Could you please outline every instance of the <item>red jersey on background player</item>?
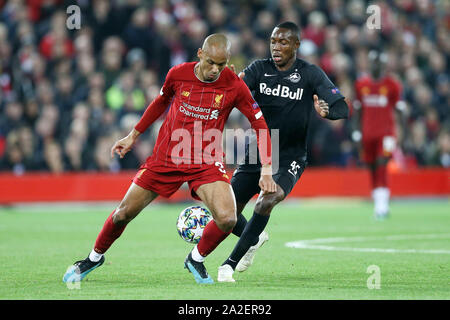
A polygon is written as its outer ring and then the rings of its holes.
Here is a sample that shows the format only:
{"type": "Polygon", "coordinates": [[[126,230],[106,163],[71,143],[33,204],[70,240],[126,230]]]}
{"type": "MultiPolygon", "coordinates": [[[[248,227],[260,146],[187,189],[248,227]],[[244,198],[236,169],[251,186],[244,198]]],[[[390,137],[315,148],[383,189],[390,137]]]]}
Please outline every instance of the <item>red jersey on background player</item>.
{"type": "Polygon", "coordinates": [[[260,186],[263,191],[270,193],[276,191],[276,185],[272,178],[271,161],[271,145],[269,132],[261,111],[244,82],[226,67],[230,56],[230,42],[223,34],[213,34],[206,38],[202,46],[197,53],[200,62],[186,63],[173,67],[169,72],[160,94],[148,107],[134,129],[124,138],[117,141],[111,149],[112,157],[116,152],[121,158],[131,149],[139,135],[144,131],[170,107],[168,114],[161,128],[152,154],[141,167],[122,201],[106,220],[91,252],[86,259],[78,261],[68,269],[63,277],[64,282],[79,282],[91,271],[104,263],[104,254],[122,233],[128,223],[159,195],[170,197],[185,181],[189,184],[193,197],[203,201],[213,215],[213,220],[207,224],[199,242],[185,259],[184,266],[191,272],[198,283],[213,283],[212,278],[208,274],[203,263],[205,257],[215,249],[230,233],[236,222],[236,206],[233,192],[222,163],[221,135],[225,122],[233,107],[237,107],[248,119],[256,132],[263,170],[261,171],[260,186]],[[212,149],[207,147],[215,137],[216,143],[212,149]]]}
{"type": "Polygon", "coordinates": [[[368,164],[371,172],[372,188],[372,195],[375,204],[374,209],[375,218],[386,218],[389,212],[389,203],[390,191],[388,187],[387,174],[387,163],[396,147],[395,130],[395,119],[394,110],[400,107],[401,95],[402,88],[400,83],[392,77],[388,75],[383,75],[383,69],[387,59],[386,55],[375,51],[370,51],[369,56],[371,71],[371,75],[364,75],[355,82],[356,101],[354,103],[354,107],[357,112],[357,127],[362,129],[354,131],[354,139],[359,140],[359,134],[362,138],[363,161],[368,164]]]}

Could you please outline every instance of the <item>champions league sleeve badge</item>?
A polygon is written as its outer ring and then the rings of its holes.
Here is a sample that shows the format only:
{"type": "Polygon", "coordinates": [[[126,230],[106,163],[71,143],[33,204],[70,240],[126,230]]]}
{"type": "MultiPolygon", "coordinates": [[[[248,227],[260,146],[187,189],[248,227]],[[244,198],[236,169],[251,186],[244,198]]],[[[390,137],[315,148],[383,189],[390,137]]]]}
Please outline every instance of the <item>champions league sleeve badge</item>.
{"type": "Polygon", "coordinates": [[[338,88],[334,88],[330,90],[332,91],[331,92],[334,94],[340,93],[340,90],[338,88]]]}

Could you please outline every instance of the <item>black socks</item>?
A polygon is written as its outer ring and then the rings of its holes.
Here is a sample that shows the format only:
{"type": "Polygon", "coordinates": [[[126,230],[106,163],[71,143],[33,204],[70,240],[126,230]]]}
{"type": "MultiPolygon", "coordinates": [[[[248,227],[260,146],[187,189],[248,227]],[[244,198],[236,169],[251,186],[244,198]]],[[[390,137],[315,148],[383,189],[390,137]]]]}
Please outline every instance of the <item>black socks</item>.
{"type": "MultiPolygon", "coordinates": [[[[259,236],[266,226],[271,215],[264,216],[254,212],[252,217],[245,226],[244,230],[243,230],[239,240],[231,254],[227,260],[222,264],[229,264],[234,270],[240,260],[245,254],[251,246],[255,245],[259,240],[259,236]]],[[[239,216],[236,226],[241,223],[242,225],[245,218],[240,222],[240,218],[239,216]]],[[[233,233],[237,235],[234,230],[236,227],[233,229],[233,233]]],[[[242,214],[240,216],[244,217],[242,214]]],[[[239,232],[239,229],[236,231],[239,232]]]]}
{"type": "Polygon", "coordinates": [[[232,231],[233,234],[239,237],[241,236],[247,223],[247,221],[244,215],[241,213],[242,214],[238,214],[237,219],[236,225],[234,227],[232,231]]]}

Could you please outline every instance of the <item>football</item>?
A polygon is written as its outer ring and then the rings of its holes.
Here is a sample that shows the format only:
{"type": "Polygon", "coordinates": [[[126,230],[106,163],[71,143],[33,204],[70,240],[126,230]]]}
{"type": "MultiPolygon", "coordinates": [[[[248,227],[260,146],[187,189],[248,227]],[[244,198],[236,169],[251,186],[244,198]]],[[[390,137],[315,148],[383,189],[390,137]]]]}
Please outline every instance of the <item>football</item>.
{"type": "Polygon", "coordinates": [[[176,226],[178,233],[182,239],[189,243],[196,244],[198,243],[202,235],[204,229],[208,222],[212,220],[212,215],[207,209],[200,206],[190,206],[182,211],[178,217],[176,226]]]}

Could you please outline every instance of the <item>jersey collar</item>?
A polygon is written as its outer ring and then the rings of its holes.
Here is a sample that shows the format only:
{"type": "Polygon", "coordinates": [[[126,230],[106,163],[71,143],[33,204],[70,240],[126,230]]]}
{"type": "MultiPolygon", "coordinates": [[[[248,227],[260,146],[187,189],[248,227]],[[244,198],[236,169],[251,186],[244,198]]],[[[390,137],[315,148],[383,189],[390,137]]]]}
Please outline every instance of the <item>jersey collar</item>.
{"type": "Polygon", "coordinates": [[[300,61],[297,57],[291,67],[287,70],[282,71],[277,68],[275,63],[272,58],[269,58],[272,65],[275,70],[280,73],[285,74],[286,74],[298,71],[299,70],[301,66],[298,65],[300,61]]]}
{"type": "Polygon", "coordinates": [[[201,82],[207,84],[214,83],[219,80],[220,76],[221,78],[222,73],[220,74],[218,78],[213,81],[205,81],[201,80],[197,75],[196,76],[195,69],[199,63],[198,61],[194,66],[193,71],[194,74],[197,79],[201,82]]]}

